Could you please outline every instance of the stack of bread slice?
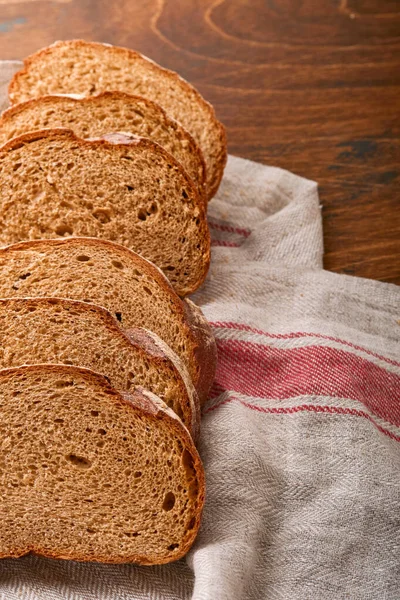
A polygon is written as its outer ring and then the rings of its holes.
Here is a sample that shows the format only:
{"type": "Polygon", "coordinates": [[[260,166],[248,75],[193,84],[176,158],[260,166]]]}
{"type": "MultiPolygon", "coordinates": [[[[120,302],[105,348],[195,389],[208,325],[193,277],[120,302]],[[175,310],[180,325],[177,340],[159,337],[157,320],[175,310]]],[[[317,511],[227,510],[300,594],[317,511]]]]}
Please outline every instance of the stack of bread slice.
{"type": "Polygon", "coordinates": [[[199,308],[185,297],[202,285],[210,264],[210,239],[207,222],[207,204],[218,188],[226,160],[226,135],[211,106],[183,79],[132,50],[76,40],[59,42],[28,58],[9,86],[11,106],[0,118],[0,461],[0,557],[16,557],[32,552],[52,557],[109,562],[165,563],[182,557],[191,546],[199,528],[205,493],[204,471],[195,445],[199,434],[201,406],[207,398],[216,369],[216,346],[210,327],[199,308]]]}

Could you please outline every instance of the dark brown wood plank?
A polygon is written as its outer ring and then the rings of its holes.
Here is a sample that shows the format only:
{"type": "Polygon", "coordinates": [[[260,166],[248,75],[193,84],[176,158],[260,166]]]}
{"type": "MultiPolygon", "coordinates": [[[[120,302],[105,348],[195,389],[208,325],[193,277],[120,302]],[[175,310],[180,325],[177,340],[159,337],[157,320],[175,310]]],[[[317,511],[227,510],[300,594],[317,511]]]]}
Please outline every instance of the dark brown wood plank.
{"type": "Polygon", "coordinates": [[[215,105],[218,115],[227,126],[230,152],[265,163],[280,166],[319,182],[324,219],[325,267],[331,270],[398,283],[400,279],[400,10],[398,0],[216,0],[121,0],[117,3],[106,0],[34,0],[28,1],[0,0],[0,58],[20,58],[57,39],[80,37],[128,46],[140,50],[165,66],[177,70],[197,87],[215,105]]]}

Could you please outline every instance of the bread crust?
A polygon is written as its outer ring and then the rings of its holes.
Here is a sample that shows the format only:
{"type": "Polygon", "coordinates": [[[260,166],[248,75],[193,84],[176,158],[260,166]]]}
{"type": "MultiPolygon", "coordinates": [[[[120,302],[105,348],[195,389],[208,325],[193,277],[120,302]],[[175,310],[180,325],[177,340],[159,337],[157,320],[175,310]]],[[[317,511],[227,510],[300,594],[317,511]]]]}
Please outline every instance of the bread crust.
{"type": "Polygon", "coordinates": [[[78,105],[91,104],[96,105],[100,101],[109,99],[111,101],[116,98],[140,103],[148,109],[157,113],[157,117],[161,123],[169,129],[173,129],[179,139],[184,138],[188,143],[187,152],[196,158],[196,162],[199,166],[199,181],[195,183],[199,188],[199,192],[202,197],[206,197],[206,166],[203,154],[201,149],[192,136],[180,123],[168,116],[164,109],[157,103],[146,98],[120,91],[105,91],[93,96],[83,96],[79,98],[72,95],[47,95],[34,98],[28,100],[14,105],[5,110],[0,116],[0,130],[12,121],[14,116],[25,112],[26,109],[35,108],[39,110],[47,105],[62,104],[67,100],[78,105]]]}
{"type": "Polygon", "coordinates": [[[208,322],[200,308],[189,299],[185,299],[185,312],[187,319],[196,335],[197,342],[197,346],[195,350],[197,361],[200,367],[199,377],[197,387],[200,404],[202,407],[207,400],[210,389],[215,378],[217,363],[217,348],[215,338],[208,322]]]}
{"type": "Polygon", "coordinates": [[[124,331],[125,335],[136,345],[138,344],[153,356],[161,356],[163,360],[173,364],[175,370],[179,375],[185,385],[190,403],[191,407],[191,425],[190,432],[195,442],[198,440],[200,429],[200,401],[198,393],[191,380],[186,368],[180,359],[164,341],[155,334],[142,328],[131,328],[124,331]]]}
{"type": "MultiPolygon", "coordinates": [[[[192,360],[194,364],[199,366],[200,373],[203,369],[203,376],[194,377],[191,372],[193,383],[200,397],[204,398],[204,385],[202,381],[209,379],[208,387],[211,387],[216,367],[216,351],[193,326],[194,316],[188,306],[187,299],[182,300],[175,292],[162,271],[151,262],[124,246],[107,240],[96,238],[83,238],[87,246],[108,248],[123,258],[146,272],[161,288],[168,296],[175,312],[185,324],[185,332],[193,350],[192,360]],[[201,365],[203,360],[210,367],[205,368],[201,365]]],[[[27,250],[39,250],[44,248],[69,247],[79,246],[82,242],[82,238],[72,238],[36,240],[21,242],[0,248],[0,256],[27,250]]]]}
{"type": "Polygon", "coordinates": [[[171,415],[169,410],[162,407],[162,402],[159,398],[157,405],[152,398],[152,395],[139,388],[132,393],[119,393],[110,385],[105,377],[93,371],[80,367],[48,364],[32,365],[0,370],[0,379],[31,372],[43,374],[43,371],[56,374],[82,377],[97,386],[101,387],[109,396],[110,400],[129,412],[133,410],[139,412],[156,421],[165,421],[168,427],[183,443],[185,448],[191,455],[198,482],[198,510],[195,516],[195,524],[184,542],[180,550],[172,556],[161,559],[157,557],[146,557],[138,555],[133,555],[123,559],[107,556],[100,556],[95,557],[75,554],[73,550],[69,553],[49,552],[40,547],[32,546],[7,554],[0,552],[0,558],[15,558],[31,554],[57,559],[68,559],[83,562],[89,561],[113,564],[134,563],[143,565],[164,564],[178,560],[186,554],[195,540],[200,524],[205,497],[205,479],[203,466],[197,450],[189,433],[176,414],[171,415]]]}
{"type": "Polygon", "coordinates": [[[193,195],[194,202],[199,211],[199,234],[203,242],[205,249],[202,255],[203,259],[201,272],[199,273],[195,282],[189,285],[176,290],[182,297],[192,293],[202,285],[207,275],[210,263],[211,253],[211,246],[210,233],[208,227],[206,215],[206,207],[204,203],[204,199],[200,196],[195,185],[186,173],[180,163],[177,162],[174,157],[158,144],[146,138],[124,134],[109,134],[100,138],[88,140],[77,137],[72,130],[65,128],[55,128],[28,132],[9,141],[0,148],[0,160],[2,155],[20,148],[41,139],[50,138],[73,140],[77,144],[84,147],[93,148],[93,146],[108,148],[118,146],[134,146],[148,148],[162,155],[168,161],[172,163],[186,181],[193,195]],[[114,140],[112,141],[111,136],[114,136],[114,140]]]}
{"type": "Polygon", "coordinates": [[[117,336],[137,349],[135,350],[142,355],[143,359],[149,354],[155,363],[160,366],[163,364],[168,366],[173,372],[176,379],[181,380],[187,395],[182,401],[186,405],[189,401],[190,407],[190,425],[189,430],[195,442],[198,438],[200,429],[200,408],[199,399],[196,390],[188,385],[185,375],[181,370],[178,359],[170,348],[166,351],[162,343],[154,333],[150,333],[142,328],[135,328],[128,331],[121,328],[116,318],[106,309],[98,305],[77,300],[63,298],[42,296],[31,298],[0,298],[0,305],[10,305],[20,303],[26,306],[44,307],[48,305],[60,305],[66,309],[71,307],[76,311],[84,312],[89,311],[95,313],[103,323],[105,327],[113,336],[117,336]]]}
{"type": "Polygon", "coordinates": [[[215,194],[219,187],[227,160],[227,141],[225,128],[217,118],[214,109],[210,103],[204,99],[198,91],[193,86],[174,71],[162,67],[147,57],[135,51],[130,49],[97,42],[86,42],[80,39],[65,41],[58,41],[51,45],[41,49],[29,56],[24,61],[24,66],[12,78],[8,88],[10,103],[14,104],[18,102],[18,91],[19,79],[24,77],[28,72],[31,65],[42,58],[43,56],[51,54],[54,48],[61,46],[66,46],[85,47],[90,46],[102,50],[106,47],[111,49],[115,52],[126,56],[131,59],[146,63],[147,68],[158,74],[162,73],[164,75],[180,86],[187,94],[192,94],[196,100],[208,113],[220,143],[220,147],[217,160],[214,165],[215,169],[215,174],[208,186],[208,199],[210,200],[215,194]]]}

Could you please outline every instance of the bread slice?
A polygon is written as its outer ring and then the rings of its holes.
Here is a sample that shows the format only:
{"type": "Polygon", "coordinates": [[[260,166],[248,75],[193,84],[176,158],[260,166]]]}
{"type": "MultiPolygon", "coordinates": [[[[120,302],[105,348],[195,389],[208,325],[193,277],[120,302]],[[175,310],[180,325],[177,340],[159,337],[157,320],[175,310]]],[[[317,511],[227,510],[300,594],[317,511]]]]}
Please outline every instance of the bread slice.
{"type": "Polygon", "coordinates": [[[194,185],[174,158],[158,145],[144,138],[132,138],[118,134],[97,140],[83,140],[75,136],[71,130],[60,129],[35,132],[13,139],[0,149],[0,244],[8,244],[22,240],[71,236],[93,236],[117,241],[136,251],[156,264],[163,270],[179,294],[186,295],[199,287],[207,274],[210,260],[210,238],[203,204],[194,185]]]}
{"type": "Polygon", "coordinates": [[[184,373],[184,368],[179,358],[154,335],[140,329],[130,336],[125,334],[114,317],[103,308],[77,301],[55,298],[17,299],[0,299],[0,369],[25,365],[51,363],[81,366],[103,374],[116,389],[123,392],[132,390],[136,386],[141,386],[160,397],[179,417],[196,439],[199,428],[199,402],[189,376],[184,373]]]}
{"type": "Polygon", "coordinates": [[[0,514],[0,557],[18,557],[30,552],[55,558],[114,563],[135,562],[142,564],[162,564],[178,559],[187,552],[194,540],[200,523],[205,488],[203,467],[190,435],[179,419],[159,398],[142,389],[123,394],[115,390],[104,377],[89,370],[64,365],[36,365],[0,371],[0,485],[1,491],[0,514]]]}
{"type": "Polygon", "coordinates": [[[209,198],[217,191],[227,158],[225,129],[216,118],[213,108],[193,87],[174,72],[165,69],[140,54],[129,49],[80,40],[72,40],[58,42],[33,54],[24,61],[24,66],[13,78],[9,87],[9,96],[12,104],[48,94],[67,94],[72,93],[88,95],[94,95],[107,90],[118,90],[145,97],[160,104],[170,116],[180,122],[191,134],[202,150],[207,166],[207,181],[209,198]]]}
{"type": "Polygon", "coordinates": [[[82,138],[98,137],[111,132],[129,132],[150,139],[165,148],[179,162],[197,186],[201,195],[205,196],[205,164],[201,150],[192,137],[179,123],[169,118],[163,109],[157,104],[147,99],[119,92],[104,92],[96,96],[78,98],[71,96],[43,96],[14,106],[3,112],[0,118],[0,146],[11,139],[31,131],[47,128],[68,128],[73,130],[76,135],[82,138]]]}
{"type": "Polygon", "coordinates": [[[113,314],[124,329],[142,327],[155,333],[176,353],[186,367],[202,402],[206,399],[215,374],[216,360],[216,346],[212,332],[200,310],[186,300],[182,301],[175,293],[163,274],[153,265],[138,255],[122,246],[102,240],[86,238],[67,238],[58,240],[41,240],[21,243],[0,249],[0,298],[54,296],[79,300],[103,306],[113,314]]]}

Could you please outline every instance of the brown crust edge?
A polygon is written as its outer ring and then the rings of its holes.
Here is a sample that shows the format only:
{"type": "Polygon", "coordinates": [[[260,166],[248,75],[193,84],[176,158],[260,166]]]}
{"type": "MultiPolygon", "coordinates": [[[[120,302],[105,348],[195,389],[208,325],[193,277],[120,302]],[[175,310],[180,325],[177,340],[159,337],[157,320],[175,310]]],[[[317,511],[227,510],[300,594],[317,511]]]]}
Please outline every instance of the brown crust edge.
{"type": "Polygon", "coordinates": [[[197,387],[200,404],[202,407],[208,399],[208,395],[214,380],[217,366],[217,348],[215,339],[211,327],[200,308],[187,298],[184,303],[187,319],[190,323],[193,330],[196,336],[198,344],[196,350],[197,363],[200,367],[199,377],[197,387]]]}
{"type": "Polygon", "coordinates": [[[201,196],[207,195],[205,191],[206,177],[206,166],[202,150],[189,132],[177,121],[171,118],[161,106],[155,102],[141,96],[131,94],[121,91],[105,91],[93,96],[84,96],[81,98],[65,95],[46,95],[35,98],[13,105],[5,110],[0,116],[0,129],[11,122],[14,115],[21,114],[28,108],[49,104],[60,104],[66,100],[73,103],[80,104],[93,104],[107,98],[112,99],[116,97],[142,103],[151,110],[155,111],[163,124],[175,131],[179,140],[186,139],[189,144],[189,148],[185,151],[195,157],[197,163],[201,169],[200,181],[198,182],[199,192],[201,196]]]}
{"type": "Polygon", "coordinates": [[[25,76],[28,71],[29,66],[44,55],[51,53],[53,48],[64,45],[87,46],[92,46],[104,48],[105,46],[110,47],[117,52],[127,53],[130,57],[146,62],[150,69],[163,73],[185,87],[194,94],[199,103],[204,107],[209,114],[215,129],[219,133],[215,136],[220,140],[220,149],[218,153],[218,158],[214,165],[214,176],[210,176],[210,181],[207,181],[208,187],[208,199],[210,200],[217,192],[222,179],[224,170],[227,160],[227,141],[226,130],[222,123],[217,119],[215,111],[212,105],[204,99],[197,89],[175,72],[160,66],[152,60],[148,58],[136,51],[127,48],[105,44],[98,42],[87,42],[81,39],[74,39],[65,41],[58,41],[49,46],[41,49],[24,59],[24,65],[12,78],[8,87],[8,92],[10,103],[15,105],[15,96],[19,78],[25,76]]]}
{"type": "Polygon", "coordinates": [[[77,375],[85,378],[106,390],[110,397],[116,402],[128,408],[128,410],[136,409],[157,420],[166,420],[168,425],[184,443],[184,448],[190,452],[199,484],[199,491],[198,496],[199,508],[196,515],[196,522],[191,534],[185,542],[180,552],[173,556],[155,562],[148,558],[136,555],[123,559],[114,560],[109,557],[94,557],[52,553],[44,551],[39,548],[31,548],[11,554],[0,554],[0,558],[16,558],[30,554],[34,554],[45,557],[59,559],[68,559],[83,562],[91,561],[112,564],[134,563],[143,565],[164,564],[178,560],[186,554],[194,542],[199,528],[205,497],[205,479],[204,468],[197,450],[189,433],[177,416],[173,417],[154,403],[149,396],[138,389],[133,393],[122,394],[114,389],[108,382],[105,377],[93,371],[80,367],[49,364],[41,364],[0,370],[0,378],[11,376],[16,372],[40,371],[42,374],[44,369],[54,373],[77,375]]]}
{"type": "Polygon", "coordinates": [[[118,321],[107,309],[93,303],[86,303],[82,301],[65,298],[45,296],[39,297],[23,297],[0,298],[0,305],[6,305],[19,304],[27,306],[37,305],[38,306],[60,305],[66,309],[70,307],[82,312],[94,312],[103,323],[107,330],[140,353],[142,358],[149,357],[154,361],[156,369],[165,366],[171,370],[181,385],[182,393],[185,397],[181,403],[182,411],[188,424],[187,426],[193,438],[196,440],[199,432],[199,419],[200,421],[199,409],[194,400],[185,382],[184,378],[174,362],[163,350],[161,346],[156,343],[153,337],[148,334],[145,329],[137,328],[137,335],[134,334],[134,330],[127,331],[120,327],[118,321]],[[186,408],[188,401],[190,405],[190,415],[186,408]]]}
{"type": "MultiPolygon", "coordinates": [[[[20,242],[3,247],[0,247],[0,254],[11,254],[15,251],[23,251],[37,248],[45,246],[52,247],[71,245],[72,246],[84,243],[89,246],[102,246],[115,252],[143,270],[156,281],[156,282],[169,297],[174,308],[182,318],[183,323],[186,325],[186,332],[191,344],[193,351],[193,362],[198,365],[198,358],[196,350],[199,343],[198,337],[193,327],[191,319],[184,301],[179,297],[162,271],[155,265],[132,250],[122,245],[111,241],[98,238],[82,237],[71,238],[35,240],[20,242]]],[[[193,383],[198,390],[199,380],[192,376],[193,383]]]]}
{"type": "Polygon", "coordinates": [[[197,290],[203,283],[209,270],[211,254],[211,243],[206,214],[206,207],[204,201],[199,194],[196,186],[184,170],[180,163],[160,145],[146,138],[135,136],[135,138],[129,138],[125,136],[127,141],[118,143],[112,143],[103,138],[92,140],[85,140],[75,135],[73,131],[67,128],[55,128],[35,131],[30,132],[12,139],[0,147],[0,154],[13,151],[25,145],[41,139],[54,137],[70,139],[83,146],[93,147],[93,145],[111,147],[123,146],[127,145],[147,147],[163,155],[165,159],[172,163],[186,182],[193,195],[194,203],[200,212],[199,216],[201,224],[199,228],[199,235],[203,240],[205,247],[203,257],[202,270],[197,279],[191,286],[176,287],[176,291],[180,296],[185,296],[197,290]]]}
{"type": "Polygon", "coordinates": [[[143,328],[130,328],[124,331],[125,335],[135,343],[146,349],[152,355],[159,355],[173,365],[175,372],[179,374],[180,379],[182,380],[191,409],[190,412],[190,432],[195,443],[198,439],[200,431],[200,403],[197,391],[194,386],[184,364],[168,345],[156,334],[143,328]]]}

